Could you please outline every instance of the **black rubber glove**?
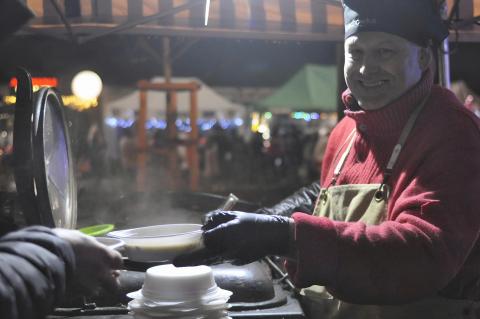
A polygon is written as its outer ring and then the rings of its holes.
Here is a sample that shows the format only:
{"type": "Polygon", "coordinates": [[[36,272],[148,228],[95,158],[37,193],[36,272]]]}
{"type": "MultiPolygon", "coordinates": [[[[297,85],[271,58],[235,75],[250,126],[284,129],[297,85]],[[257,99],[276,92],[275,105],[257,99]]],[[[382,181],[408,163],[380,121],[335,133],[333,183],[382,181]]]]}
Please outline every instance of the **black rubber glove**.
{"type": "Polygon", "coordinates": [[[236,265],[240,265],[250,263],[259,259],[267,255],[284,255],[288,252],[289,242],[289,230],[290,218],[281,216],[273,216],[233,211],[222,211],[218,210],[207,214],[206,220],[202,229],[204,230],[203,238],[206,249],[177,257],[173,262],[175,266],[186,266],[217,263],[228,261],[236,265]]]}
{"type": "Polygon", "coordinates": [[[320,183],[317,181],[308,186],[303,187],[298,190],[294,193],[288,197],[284,199],[279,203],[272,207],[261,208],[254,212],[260,214],[273,215],[277,215],[290,217],[294,212],[302,212],[308,214],[313,214],[315,204],[321,189],[320,183]]]}

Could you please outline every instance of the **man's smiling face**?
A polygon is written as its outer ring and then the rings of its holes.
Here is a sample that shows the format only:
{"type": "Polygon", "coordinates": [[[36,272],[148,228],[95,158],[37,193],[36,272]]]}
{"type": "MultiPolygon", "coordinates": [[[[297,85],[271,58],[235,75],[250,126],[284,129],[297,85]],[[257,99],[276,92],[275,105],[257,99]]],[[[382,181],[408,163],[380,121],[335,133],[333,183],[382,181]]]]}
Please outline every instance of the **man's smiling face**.
{"type": "Polygon", "coordinates": [[[344,74],[347,85],[358,102],[361,108],[365,110],[375,110],[385,106],[402,95],[419,81],[427,65],[424,54],[426,50],[396,35],[380,32],[361,32],[350,37],[345,40],[345,57],[344,74]]]}

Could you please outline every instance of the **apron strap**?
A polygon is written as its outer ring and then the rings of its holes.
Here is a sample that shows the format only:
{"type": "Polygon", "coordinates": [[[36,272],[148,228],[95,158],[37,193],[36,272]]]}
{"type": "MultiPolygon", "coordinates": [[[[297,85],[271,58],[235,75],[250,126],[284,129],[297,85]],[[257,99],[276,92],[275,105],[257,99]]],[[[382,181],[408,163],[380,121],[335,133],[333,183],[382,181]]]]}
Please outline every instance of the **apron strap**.
{"type": "Polygon", "coordinates": [[[340,174],[341,170],[352,147],[356,136],[356,129],[353,129],[352,131],[347,138],[347,141],[350,137],[350,141],[345,151],[342,155],[334,170],[332,182],[333,184],[337,181],[336,180],[340,174]]]}
{"type": "Polygon", "coordinates": [[[402,131],[398,141],[393,150],[385,170],[384,177],[382,182],[382,186],[387,184],[389,179],[392,174],[394,166],[396,163],[403,147],[408,137],[411,132],[420,113],[429,97],[428,94],[416,108],[409,118],[407,122],[402,131]]]}

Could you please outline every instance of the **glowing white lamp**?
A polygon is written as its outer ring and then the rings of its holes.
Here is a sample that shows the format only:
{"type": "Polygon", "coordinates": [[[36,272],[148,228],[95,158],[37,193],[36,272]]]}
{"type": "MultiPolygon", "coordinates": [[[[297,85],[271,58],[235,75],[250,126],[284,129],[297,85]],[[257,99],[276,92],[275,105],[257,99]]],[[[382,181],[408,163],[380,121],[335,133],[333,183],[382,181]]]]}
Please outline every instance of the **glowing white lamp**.
{"type": "Polygon", "coordinates": [[[71,88],[74,95],[83,100],[92,100],[97,98],[100,94],[102,90],[103,86],[102,81],[98,74],[94,72],[89,70],[85,70],[80,72],[76,74],[72,81],[71,88]]]}

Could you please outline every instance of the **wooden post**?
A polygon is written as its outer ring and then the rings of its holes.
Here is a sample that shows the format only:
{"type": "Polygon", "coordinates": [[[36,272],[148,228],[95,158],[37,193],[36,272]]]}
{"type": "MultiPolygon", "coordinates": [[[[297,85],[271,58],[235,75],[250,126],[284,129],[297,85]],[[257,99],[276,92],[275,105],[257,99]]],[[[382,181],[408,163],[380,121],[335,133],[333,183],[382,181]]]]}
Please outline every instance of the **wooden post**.
{"type": "Polygon", "coordinates": [[[170,91],[169,103],[167,106],[167,132],[168,142],[169,178],[169,185],[172,189],[176,189],[178,186],[179,170],[178,166],[177,143],[178,143],[177,138],[176,118],[177,112],[177,95],[175,91],[170,91]]]}
{"type": "Polygon", "coordinates": [[[188,146],[188,152],[190,172],[190,190],[195,191],[198,189],[199,177],[198,145],[199,135],[197,119],[198,119],[198,107],[197,90],[199,89],[195,89],[190,92],[190,123],[191,128],[190,137],[190,142],[188,146]]]}
{"type": "MultiPolygon", "coordinates": [[[[177,161],[178,161],[177,150],[177,132],[176,128],[177,110],[176,92],[173,90],[166,90],[167,120],[167,127],[168,147],[167,151],[169,164],[168,166],[169,170],[169,186],[173,189],[177,189],[177,180],[179,175],[177,161]]],[[[163,59],[163,67],[165,82],[166,84],[170,84],[172,75],[171,58],[170,38],[166,37],[162,37],[163,59]]]]}
{"type": "MultiPolygon", "coordinates": [[[[187,147],[187,157],[190,174],[190,178],[189,185],[191,190],[197,190],[199,182],[199,171],[198,146],[199,132],[197,124],[198,116],[198,96],[199,84],[195,82],[181,83],[152,83],[142,80],[138,82],[137,86],[141,92],[140,99],[141,104],[138,123],[142,122],[143,130],[137,127],[138,135],[138,149],[145,152],[147,148],[147,144],[145,126],[147,109],[146,92],[149,90],[153,90],[170,92],[169,104],[167,106],[167,136],[169,144],[167,149],[168,167],[168,186],[172,189],[178,188],[179,174],[179,162],[177,145],[179,144],[177,136],[176,117],[177,119],[177,92],[186,91],[190,93],[190,112],[191,130],[187,147]],[[143,142],[140,141],[140,136],[143,136],[143,142]]],[[[138,158],[139,171],[144,172],[138,175],[138,180],[139,184],[146,185],[146,179],[148,175],[145,173],[146,161],[146,153],[143,158],[140,154],[138,158]]]]}
{"type": "Polygon", "coordinates": [[[136,181],[137,191],[141,192],[145,191],[146,187],[146,166],[147,156],[146,152],[147,150],[146,127],[145,128],[147,113],[147,92],[144,90],[140,90],[140,107],[136,123],[137,137],[137,170],[136,181]]]}
{"type": "Polygon", "coordinates": [[[172,75],[172,70],[170,58],[171,53],[170,44],[170,38],[166,37],[162,38],[163,58],[163,67],[165,82],[170,84],[172,75]]]}

